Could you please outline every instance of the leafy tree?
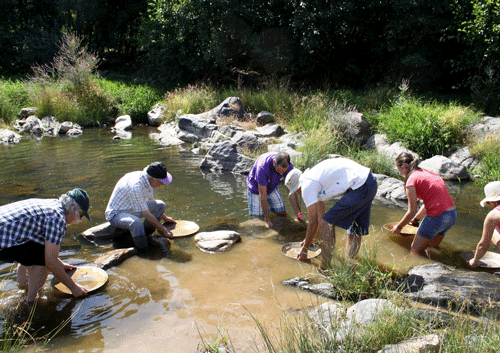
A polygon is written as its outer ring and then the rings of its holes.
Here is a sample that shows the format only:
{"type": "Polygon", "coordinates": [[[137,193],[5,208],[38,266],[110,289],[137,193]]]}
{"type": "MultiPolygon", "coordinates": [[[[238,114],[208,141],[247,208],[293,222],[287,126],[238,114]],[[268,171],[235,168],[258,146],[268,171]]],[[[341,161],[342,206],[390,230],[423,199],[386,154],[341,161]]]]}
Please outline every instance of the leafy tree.
{"type": "Polygon", "coordinates": [[[455,0],[453,4],[455,19],[454,23],[448,27],[448,38],[456,39],[465,46],[463,52],[452,61],[454,71],[461,73],[465,77],[461,84],[471,89],[475,103],[479,107],[484,109],[491,114],[497,114],[500,110],[500,45],[499,41],[500,35],[500,2],[492,0],[479,0],[465,1],[455,0]]]}
{"type": "Polygon", "coordinates": [[[61,24],[59,9],[59,0],[0,0],[0,7],[4,15],[0,17],[0,48],[2,48],[2,55],[0,55],[0,73],[11,72],[27,72],[32,64],[37,63],[45,63],[49,61],[57,50],[57,43],[59,39],[61,24]]]}

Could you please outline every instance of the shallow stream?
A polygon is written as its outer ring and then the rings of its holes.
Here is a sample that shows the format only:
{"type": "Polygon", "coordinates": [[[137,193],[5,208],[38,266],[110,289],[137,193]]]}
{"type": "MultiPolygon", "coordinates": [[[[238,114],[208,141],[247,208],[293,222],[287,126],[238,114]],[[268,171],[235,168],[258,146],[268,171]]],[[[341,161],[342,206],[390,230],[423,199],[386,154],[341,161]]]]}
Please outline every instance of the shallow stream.
{"type": "MultiPolygon", "coordinates": [[[[78,225],[69,226],[60,256],[64,261],[78,265],[90,263],[107,251],[126,245],[118,243],[94,244],[85,240],[80,234],[86,229],[104,222],[104,211],[115,184],[124,173],[142,169],[155,160],[163,161],[173,176],[173,184],[155,189],[155,197],[166,201],[168,216],[196,222],[202,231],[226,228],[239,230],[243,240],[226,253],[207,254],[195,247],[193,237],[175,239],[170,254],[166,257],[156,253],[129,259],[108,271],[109,280],[105,287],[81,299],[60,295],[47,283],[32,326],[41,333],[48,332],[65,320],[69,321],[47,347],[51,352],[119,352],[124,349],[135,352],[195,352],[201,338],[209,340],[221,329],[241,351],[251,351],[259,337],[252,316],[267,325],[278,325],[282,314],[316,306],[320,300],[314,296],[283,285],[281,281],[298,276],[307,276],[316,271],[314,266],[289,259],[281,255],[280,247],[287,242],[302,240],[306,232],[291,226],[278,234],[269,235],[260,223],[247,228],[240,225],[250,220],[247,213],[245,176],[207,173],[198,169],[202,156],[195,155],[183,147],[162,147],[148,136],[155,129],[135,128],[132,140],[112,140],[113,135],[106,129],[85,130],[82,136],[74,138],[44,138],[39,141],[24,138],[18,146],[0,146],[0,205],[31,197],[54,198],[77,186],[89,192],[92,222],[84,220],[78,225]]],[[[482,222],[488,210],[479,206],[483,191],[470,183],[462,186],[449,184],[450,191],[457,205],[460,218],[444,240],[437,259],[450,266],[465,267],[460,254],[474,248],[481,235],[482,222]]],[[[431,260],[408,257],[410,238],[395,236],[382,229],[385,223],[399,220],[405,212],[403,208],[376,200],[372,210],[372,234],[365,238],[363,246],[378,247],[378,259],[381,265],[403,272],[416,265],[427,263],[431,260]]],[[[11,305],[24,294],[16,285],[12,264],[1,264],[0,271],[2,296],[0,305],[4,307],[11,305]]],[[[338,230],[336,254],[341,254],[346,231],[338,230]]],[[[293,209],[287,201],[287,211],[293,209]]]]}

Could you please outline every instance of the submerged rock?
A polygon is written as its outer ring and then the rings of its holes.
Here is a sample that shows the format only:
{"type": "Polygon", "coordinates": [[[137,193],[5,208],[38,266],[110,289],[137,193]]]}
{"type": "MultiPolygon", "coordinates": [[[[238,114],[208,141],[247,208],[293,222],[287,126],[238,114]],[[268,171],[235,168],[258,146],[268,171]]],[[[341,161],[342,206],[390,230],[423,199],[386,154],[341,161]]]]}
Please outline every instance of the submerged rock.
{"type": "Polygon", "coordinates": [[[204,251],[211,252],[221,252],[226,251],[236,243],[241,241],[241,238],[238,232],[233,231],[223,230],[208,232],[204,232],[198,233],[195,237],[196,246],[204,251]]]}
{"type": "Polygon", "coordinates": [[[122,249],[118,249],[107,252],[96,259],[94,263],[99,267],[105,270],[118,265],[130,257],[135,256],[138,252],[136,248],[131,247],[131,248],[122,249]]]}

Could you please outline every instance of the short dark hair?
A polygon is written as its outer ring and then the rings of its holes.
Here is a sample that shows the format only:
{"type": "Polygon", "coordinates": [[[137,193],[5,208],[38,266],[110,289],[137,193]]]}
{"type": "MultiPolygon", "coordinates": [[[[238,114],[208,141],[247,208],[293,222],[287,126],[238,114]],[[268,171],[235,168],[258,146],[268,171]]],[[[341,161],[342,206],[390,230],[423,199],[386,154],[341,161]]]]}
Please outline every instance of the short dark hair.
{"type": "Polygon", "coordinates": [[[274,159],[276,165],[283,165],[283,161],[284,163],[286,161],[289,166],[290,162],[290,157],[288,153],[284,152],[278,152],[274,159]]]}

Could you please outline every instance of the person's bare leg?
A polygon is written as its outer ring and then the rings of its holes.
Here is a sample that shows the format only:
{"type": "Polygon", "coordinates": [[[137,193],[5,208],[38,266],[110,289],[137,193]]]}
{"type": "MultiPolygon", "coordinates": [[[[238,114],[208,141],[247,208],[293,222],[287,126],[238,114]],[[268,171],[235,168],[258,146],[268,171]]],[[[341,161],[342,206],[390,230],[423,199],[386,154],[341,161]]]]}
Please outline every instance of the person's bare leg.
{"type": "Polygon", "coordinates": [[[20,264],[18,264],[17,269],[17,281],[18,285],[20,288],[25,289],[28,287],[28,276],[26,267],[20,264]]]}
{"type": "Polygon", "coordinates": [[[443,234],[437,234],[430,242],[428,246],[431,247],[435,248],[437,249],[442,241],[445,235],[443,234]]]}
{"type": "Polygon", "coordinates": [[[336,239],[335,236],[335,227],[332,225],[321,219],[320,224],[321,243],[320,243],[322,262],[322,267],[325,269],[329,269],[331,266],[332,256],[335,246],[336,239]]]}
{"type": "Polygon", "coordinates": [[[34,302],[39,292],[43,286],[47,278],[49,271],[47,267],[43,266],[38,266],[34,265],[36,266],[31,266],[27,267],[28,273],[28,293],[27,300],[29,303],[34,302]]]}
{"type": "Polygon", "coordinates": [[[362,239],[362,237],[354,234],[355,235],[348,234],[348,240],[346,243],[345,254],[346,258],[354,258],[358,253],[359,252],[362,239]]]}
{"type": "Polygon", "coordinates": [[[423,237],[418,234],[416,234],[411,246],[411,250],[410,253],[414,255],[421,255],[424,250],[428,247],[431,240],[427,239],[423,237]]]}

